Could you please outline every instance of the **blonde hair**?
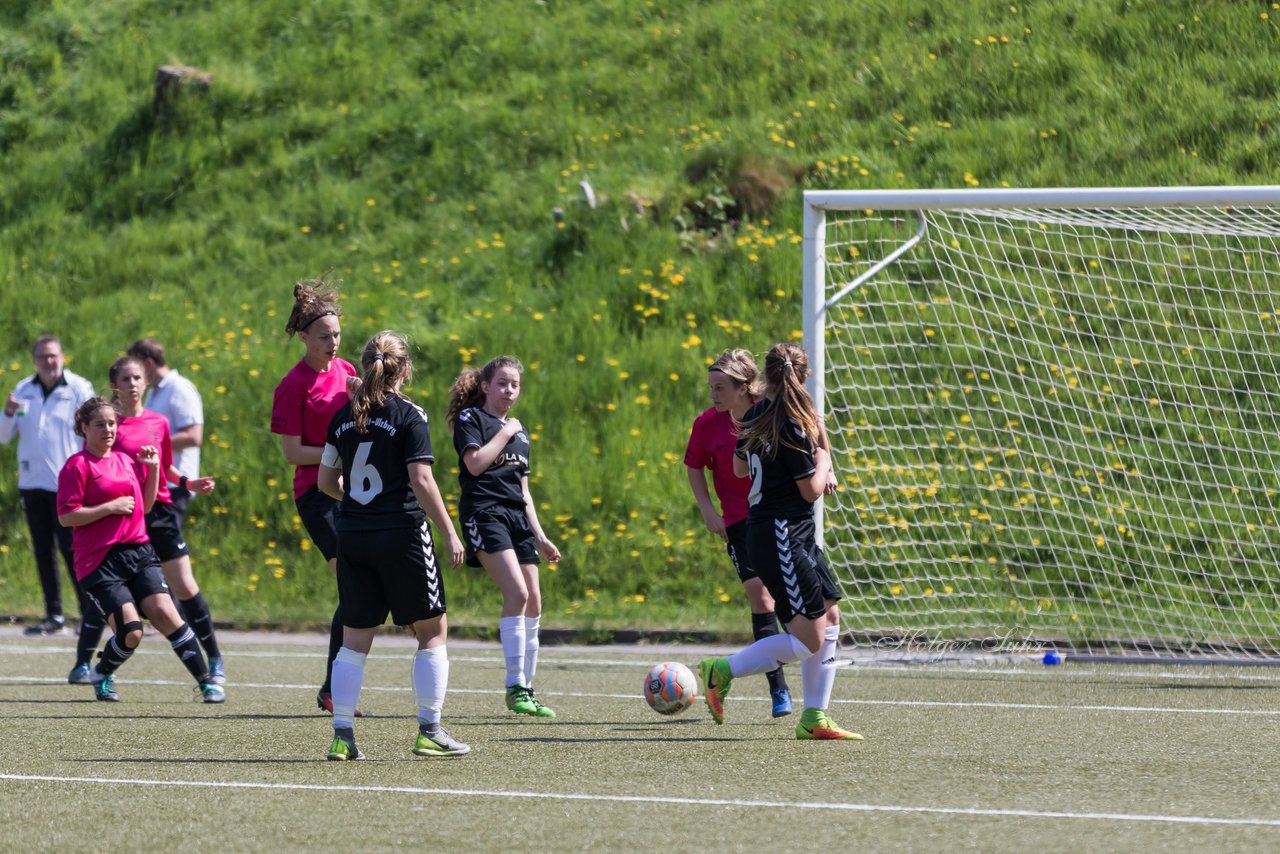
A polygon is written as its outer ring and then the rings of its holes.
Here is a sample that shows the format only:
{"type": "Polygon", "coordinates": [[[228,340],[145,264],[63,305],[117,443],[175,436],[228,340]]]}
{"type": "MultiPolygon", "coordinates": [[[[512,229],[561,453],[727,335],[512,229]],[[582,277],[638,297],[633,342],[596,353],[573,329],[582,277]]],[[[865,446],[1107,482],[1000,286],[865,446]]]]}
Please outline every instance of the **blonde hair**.
{"type": "Polygon", "coordinates": [[[291,337],[296,333],[303,332],[314,322],[324,316],[340,317],[337,289],[341,280],[330,280],[327,272],[317,279],[297,281],[293,287],[294,304],[285,326],[286,333],[291,337]]]}
{"type": "MultiPolygon", "coordinates": [[[[773,403],[764,411],[741,426],[741,437],[747,451],[775,456],[780,445],[784,443],[785,429],[788,422],[794,422],[804,436],[817,445],[819,438],[819,419],[805,385],[809,370],[808,357],[803,349],[791,343],[780,343],[772,347],[765,358],[764,375],[766,383],[766,395],[773,403]]],[[[802,451],[807,448],[790,445],[802,451]]]]}
{"type": "Polygon", "coordinates": [[[724,351],[708,368],[708,372],[720,371],[739,387],[745,386],[750,397],[754,400],[761,396],[763,384],[753,355],[748,350],[739,348],[724,351]]]}
{"type": "Polygon", "coordinates": [[[364,371],[362,381],[351,402],[351,409],[357,432],[363,434],[367,432],[369,418],[372,411],[384,405],[389,397],[396,393],[398,384],[409,381],[412,376],[412,366],[407,340],[400,334],[387,329],[374,335],[365,346],[361,358],[361,366],[364,371]]]}
{"type": "Polygon", "coordinates": [[[445,417],[448,428],[452,431],[458,416],[464,409],[481,406],[485,400],[482,384],[491,381],[498,370],[505,367],[513,368],[518,374],[522,374],[523,367],[519,360],[511,356],[500,356],[491,360],[481,368],[465,370],[456,378],[449,391],[450,402],[445,417]]]}

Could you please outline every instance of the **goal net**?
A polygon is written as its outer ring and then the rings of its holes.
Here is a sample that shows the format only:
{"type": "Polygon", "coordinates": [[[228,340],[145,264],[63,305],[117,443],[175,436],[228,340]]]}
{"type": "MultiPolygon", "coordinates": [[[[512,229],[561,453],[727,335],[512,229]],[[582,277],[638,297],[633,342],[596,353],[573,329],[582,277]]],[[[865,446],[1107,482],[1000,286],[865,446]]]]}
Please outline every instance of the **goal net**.
{"type": "Polygon", "coordinates": [[[812,391],[827,424],[841,489],[822,503],[824,548],[845,594],[844,625],[861,643],[939,654],[962,648],[1011,653],[1067,648],[1074,654],[1252,660],[1280,658],[1280,187],[1122,190],[806,192],[805,343],[813,364],[812,391]]]}

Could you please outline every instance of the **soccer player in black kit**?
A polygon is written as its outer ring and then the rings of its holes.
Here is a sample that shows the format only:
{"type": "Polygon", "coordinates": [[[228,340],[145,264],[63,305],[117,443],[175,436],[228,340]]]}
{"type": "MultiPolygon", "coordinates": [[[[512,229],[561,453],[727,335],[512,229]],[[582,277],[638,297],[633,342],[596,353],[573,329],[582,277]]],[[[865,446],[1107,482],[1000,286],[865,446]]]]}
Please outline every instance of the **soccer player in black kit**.
{"type": "Polygon", "coordinates": [[[747,545],[752,565],[774,599],[779,622],[786,626],[786,633],[763,638],[732,656],[703,659],[700,665],[705,701],[715,722],[724,723],[723,703],[734,678],[771,670],[782,664],[801,661],[804,710],[795,732],[799,740],[862,740],[862,736],[842,729],[826,714],[834,682],[835,651],[839,633],[839,591],[816,540],[812,504],[836,488],[825,433],[804,384],[808,374],[808,358],[802,348],[783,342],[772,347],[765,359],[766,398],[746,410],[733,464],[736,475],[751,478],[747,524],[747,545]]]}
{"type": "Polygon", "coordinates": [[[532,689],[536,669],[542,604],[538,573],[539,553],[551,563],[560,561],[560,552],[542,531],[528,485],[530,438],[520,422],[509,414],[520,395],[522,367],[518,360],[505,356],[493,359],[480,369],[464,371],[450,388],[450,402],[446,417],[459,456],[460,510],[468,566],[483,566],[502,592],[503,605],[499,628],[506,668],[506,706],[515,713],[543,718],[554,718],[556,713],[539,701],[532,689]]]}
{"type": "Polygon", "coordinates": [[[341,504],[337,527],[337,575],[344,640],[332,666],[333,736],[327,756],[331,760],[363,759],[354,737],[353,720],[364,676],[364,664],[376,632],[390,614],[397,625],[411,627],[419,643],[412,665],[412,684],[417,695],[419,730],[412,753],[421,756],[461,756],[471,748],[453,738],[440,723],[449,674],[445,590],[426,520],[427,516],[444,535],[452,566],[460,565],[464,551],[432,474],[433,454],[426,413],[399,393],[402,385],[411,378],[412,366],[404,337],[388,330],[373,336],[362,353],[363,378],[351,401],[337,412],[330,423],[318,473],[318,487],[341,504]]]}

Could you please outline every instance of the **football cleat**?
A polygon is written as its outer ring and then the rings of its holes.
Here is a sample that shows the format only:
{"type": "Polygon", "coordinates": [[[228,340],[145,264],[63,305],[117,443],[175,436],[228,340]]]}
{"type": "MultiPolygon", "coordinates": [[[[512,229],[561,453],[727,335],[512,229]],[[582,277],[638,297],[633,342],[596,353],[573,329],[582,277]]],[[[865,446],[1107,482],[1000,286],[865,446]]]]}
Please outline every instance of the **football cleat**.
{"type": "MultiPolygon", "coordinates": [[[[332,715],[333,711],[333,705],[331,693],[323,690],[317,693],[317,707],[332,715]]],[[[353,717],[364,717],[362,712],[358,707],[354,712],[353,717]]]]}
{"type": "Polygon", "coordinates": [[[353,731],[348,729],[334,731],[334,737],[329,747],[326,758],[331,761],[352,761],[365,759],[364,755],[357,746],[355,742],[353,731]]]}
{"type": "Polygon", "coordinates": [[[219,656],[214,656],[209,658],[208,663],[210,676],[209,681],[218,685],[226,685],[225,670],[223,659],[219,656]]]}
{"type": "Polygon", "coordinates": [[[90,671],[91,683],[94,687],[95,697],[98,701],[118,702],[120,697],[114,688],[114,674],[102,675],[95,668],[90,671]]]}
{"type": "Polygon", "coordinates": [[[32,625],[25,628],[23,634],[27,636],[51,636],[62,635],[66,633],[66,627],[65,618],[61,616],[49,616],[32,625]]]}
{"type": "Polygon", "coordinates": [[[86,662],[80,662],[73,667],[68,676],[68,684],[92,684],[93,680],[91,674],[91,665],[86,662]]]}
{"type": "Polygon", "coordinates": [[[424,727],[420,727],[412,752],[416,755],[427,757],[452,757],[465,755],[471,751],[470,746],[455,739],[442,727],[437,727],[434,732],[428,732],[424,727]]]}
{"type": "Polygon", "coordinates": [[[771,691],[772,711],[772,717],[776,718],[783,717],[792,713],[793,709],[791,697],[788,689],[784,687],[771,691]]]}
{"type": "Polygon", "coordinates": [[[534,717],[547,718],[549,719],[557,717],[555,711],[543,704],[536,696],[531,688],[528,689],[529,699],[534,703],[535,707],[534,717]]]}
{"type": "Polygon", "coordinates": [[[722,724],[724,719],[723,701],[729,692],[733,677],[727,659],[722,657],[703,658],[699,665],[699,671],[704,688],[703,697],[713,720],[718,724],[722,724]]]}
{"type": "Polygon", "coordinates": [[[197,699],[207,704],[219,704],[225,702],[226,698],[226,693],[222,686],[209,681],[199,683],[195,690],[197,699]]]}
{"type": "Polygon", "coordinates": [[[796,738],[802,740],[849,740],[862,741],[864,736],[843,729],[826,714],[825,710],[810,708],[803,711],[800,721],[796,727],[796,738]]]}
{"type": "Polygon", "coordinates": [[[523,685],[514,685],[507,688],[505,700],[508,709],[517,714],[532,716],[538,716],[539,703],[535,700],[531,691],[523,685]]]}

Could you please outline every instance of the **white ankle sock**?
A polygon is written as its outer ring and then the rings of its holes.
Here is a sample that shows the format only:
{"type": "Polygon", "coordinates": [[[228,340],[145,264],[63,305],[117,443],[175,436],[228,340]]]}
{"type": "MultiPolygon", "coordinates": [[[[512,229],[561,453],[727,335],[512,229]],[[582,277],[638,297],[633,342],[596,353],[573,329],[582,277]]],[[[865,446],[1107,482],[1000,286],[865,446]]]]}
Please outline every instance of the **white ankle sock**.
{"type": "Polygon", "coordinates": [[[356,652],[344,646],[340,649],[335,658],[332,670],[331,685],[331,696],[333,704],[333,725],[335,729],[353,727],[354,712],[359,700],[364,674],[364,667],[367,655],[356,652]]]}
{"type": "Polygon", "coordinates": [[[420,724],[439,725],[442,709],[447,690],[449,671],[449,663],[446,646],[439,647],[418,650],[414,657],[412,669],[413,682],[418,704],[418,720],[420,724]]]}
{"type": "Polygon", "coordinates": [[[523,616],[501,617],[499,624],[501,642],[506,665],[506,687],[516,685],[527,686],[525,670],[525,657],[526,635],[523,616]]]}
{"type": "Polygon", "coordinates": [[[818,652],[801,664],[804,705],[805,709],[815,708],[824,710],[828,708],[835,678],[835,653],[839,632],[839,626],[828,626],[824,633],[824,641],[818,652]]]}

